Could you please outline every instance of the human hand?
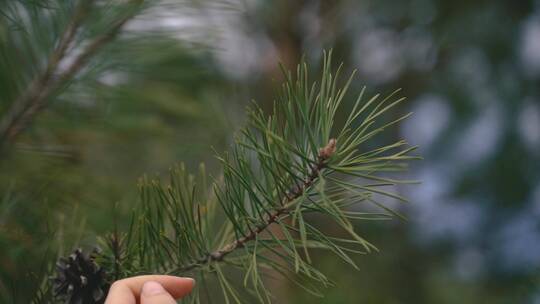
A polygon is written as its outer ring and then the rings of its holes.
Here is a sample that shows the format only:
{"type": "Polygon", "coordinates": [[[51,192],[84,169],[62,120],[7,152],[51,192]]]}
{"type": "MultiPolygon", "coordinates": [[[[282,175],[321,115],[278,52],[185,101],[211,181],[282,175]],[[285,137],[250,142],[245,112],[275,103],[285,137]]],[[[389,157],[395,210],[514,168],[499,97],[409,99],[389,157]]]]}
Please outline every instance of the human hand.
{"type": "Polygon", "coordinates": [[[108,295],[105,304],[175,304],[177,299],[181,298],[190,293],[195,283],[193,279],[189,278],[185,278],[163,275],[144,275],[120,280],[115,282],[111,287],[108,295]]]}

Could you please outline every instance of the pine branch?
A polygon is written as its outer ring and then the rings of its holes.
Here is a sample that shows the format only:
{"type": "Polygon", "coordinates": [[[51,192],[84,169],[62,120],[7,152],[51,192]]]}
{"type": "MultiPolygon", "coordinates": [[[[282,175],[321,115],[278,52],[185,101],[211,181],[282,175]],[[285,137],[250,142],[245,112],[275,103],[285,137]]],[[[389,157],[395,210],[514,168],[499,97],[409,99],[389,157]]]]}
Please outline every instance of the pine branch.
{"type": "MultiPolygon", "coordinates": [[[[319,288],[306,286],[306,280],[326,286],[330,284],[329,279],[315,267],[310,257],[310,251],[323,249],[331,252],[353,268],[358,268],[351,254],[371,252],[378,249],[355,231],[353,221],[386,219],[400,215],[377,200],[379,196],[402,201],[407,199],[387,191],[385,187],[408,182],[377,175],[383,172],[403,170],[407,162],[419,157],[409,155],[416,147],[408,147],[404,140],[361,152],[359,146],[405,118],[408,113],[388,123],[379,124],[380,118],[404,98],[392,101],[399,90],[382,99],[377,95],[365,102],[363,89],[340,128],[335,127],[336,114],[352,80],[352,75],[343,87],[338,87],[340,68],[334,74],[331,70],[331,54],[325,54],[320,84],[309,83],[307,65],[300,65],[294,79],[291,72],[284,72],[286,79],[272,114],[268,116],[255,105],[249,112],[248,126],[241,130],[230,152],[218,157],[223,167],[223,176],[208,188],[204,166],[196,176],[189,174],[183,165],[171,169],[170,184],[164,185],[158,180],[143,179],[140,184],[141,204],[135,209],[130,227],[124,235],[115,234],[114,241],[104,239],[105,250],[96,260],[114,279],[145,273],[167,273],[193,276],[207,284],[217,284],[222,291],[225,303],[243,303],[243,298],[230,278],[229,269],[239,270],[244,276],[243,289],[248,289],[259,303],[271,303],[271,295],[265,287],[263,278],[270,270],[300,285],[313,294],[320,295],[319,288]],[[332,221],[348,235],[344,238],[334,237],[305,219],[307,213],[317,213],[332,221]],[[351,205],[370,204],[381,210],[376,212],[350,210],[351,205]],[[279,237],[271,227],[279,227],[279,237]]],[[[193,303],[201,303],[197,290],[193,296],[193,303]]]]}
{"type": "Polygon", "coordinates": [[[239,248],[243,248],[247,242],[253,241],[256,237],[266,230],[272,225],[282,219],[282,217],[290,212],[291,204],[297,199],[303,195],[307,189],[314,184],[320,173],[326,166],[325,161],[330,158],[335,151],[336,147],[336,139],[331,139],[327,145],[323,148],[320,151],[315,165],[307,175],[307,177],[301,186],[293,185],[285,195],[281,203],[280,202],[281,207],[277,209],[266,218],[264,222],[255,229],[250,231],[247,235],[237,239],[218,250],[207,255],[197,260],[197,262],[172,271],[171,273],[180,274],[205,265],[211,262],[221,262],[228,255],[239,248]]]}
{"type": "MultiPolygon", "coordinates": [[[[46,67],[43,72],[35,77],[21,94],[11,105],[0,121],[0,150],[7,144],[12,142],[24,129],[30,125],[37,114],[48,106],[48,101],[55,92],[69,83],[99,50],[116,38],[116,37],[126,23],[135,16],[136,10],[135,8],[118,21],[106,32],[97,37],[86,46],[83,50],[66,69],[60,71],[60,64],[68,55],[67,51],[73,42],[76,35],[95,0],[82,0],[78,5],[72,18],[61,37],[57,46],[50,56],[46,67]]],[[[141,5],[144,0],[131,0],[137,7],[141,5]]]]}
{"type": "Polygon", "coordinates": [[[0,122],[0,146],[7,142],[12,140],[22,130],[22,117],[32,105],[41,102],[40,95],[50,83],[54,74],[65,55],[66,51],[71,44],[79,27],[89,11],[90,1],[84,1],[80,2],[73,15],[73,17],[61,37],[57,47],[50,56],[46,67],[42,74],[38,75],[32,80],[27,88],[12,104],[10,108],[0,122]]]}

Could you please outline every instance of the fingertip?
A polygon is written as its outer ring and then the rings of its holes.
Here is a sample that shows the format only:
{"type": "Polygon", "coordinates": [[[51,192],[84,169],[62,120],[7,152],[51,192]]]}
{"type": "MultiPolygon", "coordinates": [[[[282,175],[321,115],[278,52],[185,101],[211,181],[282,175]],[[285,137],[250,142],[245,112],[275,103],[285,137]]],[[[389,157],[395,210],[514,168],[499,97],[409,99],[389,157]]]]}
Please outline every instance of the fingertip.
{"type": "Polygon", "coordinates": [[[177,299],[183,297],[191,292],[195,285],[195,279],[186,277],[181,277],[167,276],[167,280],[166,289],[171,293],[173,297],[177,299]]]}
{"type": "Polygon", "coordinates": [[[184,278],[191,284],[191,288],[194,288],[196,284],[196,281],[192,278],[184,278]]]}
{"type": "MultiPolygon", "coordinates": [[[[173,298],[178,299],[183,297],[190,293],[195,285],[195,280],[191,278],[171,276],[167,275],[144,275],[142,276],[132,277],[115,282],[111,288],[111,293],[119,294],[122,293],[131,298],[138,298],[141,294],[144,286],[146,282],[152,281],[161,285],[173,298]]],[[[121,302],[124,303],[132,303],[130,302],[121,302]]]]}
{"type": "Polygon", "coordinates": [[[195,286],[196,282],[193,278],[181,278],[182,282],[180,287],[182,295],[183,296],[187,294],[191,293],[191,292],[195,286]]]}

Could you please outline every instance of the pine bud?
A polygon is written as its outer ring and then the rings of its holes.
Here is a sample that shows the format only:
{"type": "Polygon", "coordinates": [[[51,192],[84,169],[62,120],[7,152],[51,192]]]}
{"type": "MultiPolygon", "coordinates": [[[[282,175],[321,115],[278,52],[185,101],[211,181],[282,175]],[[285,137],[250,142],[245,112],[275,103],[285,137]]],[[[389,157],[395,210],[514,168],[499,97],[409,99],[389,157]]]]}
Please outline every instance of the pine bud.
{"type": "Polygon", "coordinates": [[[319,156],[321,159],[325,160],[329,158],[335,153],[336,149],[337,140],[335,138],[331,138],[333,139],[330,139],[327,145],[319,150],[319,156]]]}

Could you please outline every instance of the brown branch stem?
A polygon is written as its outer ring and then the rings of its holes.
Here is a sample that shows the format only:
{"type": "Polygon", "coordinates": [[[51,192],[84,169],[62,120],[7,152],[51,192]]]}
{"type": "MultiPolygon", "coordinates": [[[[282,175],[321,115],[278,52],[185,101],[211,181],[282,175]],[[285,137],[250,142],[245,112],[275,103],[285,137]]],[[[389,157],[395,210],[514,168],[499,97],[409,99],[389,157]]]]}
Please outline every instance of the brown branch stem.
{"type": "MultiPolygon", "coordinates": [[[[66,58],[67,51],[74,39],[76,34],[88,12],[94,0],[83,0],[77,9],[71,21],[62,35],[58,45],[50,56],[45,70],[31,81],[27,88],[12,104],[6,113],[0,120],[0,149],[6,144],[12,142],[31,122],[37,114],[47,106],[47,102],[50,96],[57,90],[65,85],[75,77],[76,75],[101,48],[115,38],[127,21],[134,17],[135,10],[128,14],[113,25],[107,32],[91,41],[66,69],[60,72],[58,71],[60,62],[66,58]]],[[[133,0],[132,2],[140,5],[143,0],[133,0]]]]}

